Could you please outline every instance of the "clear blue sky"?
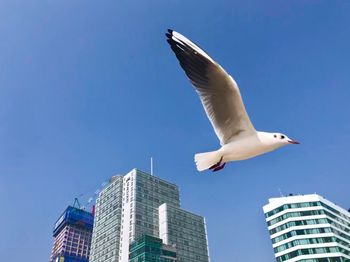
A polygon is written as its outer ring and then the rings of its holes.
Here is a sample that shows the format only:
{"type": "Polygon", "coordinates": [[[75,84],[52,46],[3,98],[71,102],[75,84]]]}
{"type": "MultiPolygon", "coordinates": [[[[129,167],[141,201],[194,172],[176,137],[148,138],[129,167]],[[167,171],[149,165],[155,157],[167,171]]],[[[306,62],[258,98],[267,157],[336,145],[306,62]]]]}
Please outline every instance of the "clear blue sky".
{"type": "Polygon", "coordinates": [[[279,195],[279,188],[284,193],[318,193],[344,207],[350,207],[349,177],[350,119],[350,1],[179,1],[136,1],[132,0],[108,1],[57,1],[39,0],[33,1],[3,0],[0,4],[0,226],[0,256],[2,261],[48,261],[52,244],[52,226],[67,204],[72,204],[75,196],[82,194],[82,202],[113,174],[123,174],[135,167],[149,172],[149,157],[155,158],[155,174],[179,185],[183,207],[206,217],[212,262],[235,261],[273,261],[274,257],[265,222],[262,207],[268,199],[279,195]],[[239,85],[250,117],[258,130],[282,132],[303,143],[299,146],[290,146],[250,160],[230,164],[220,173],[198,173],[193,162],[194,153],[217,149],[219,144],[197,96],[167,44],[164,35],[167,28],[178,30],[200,45],[230,73],[234,76],[239,85]]]}

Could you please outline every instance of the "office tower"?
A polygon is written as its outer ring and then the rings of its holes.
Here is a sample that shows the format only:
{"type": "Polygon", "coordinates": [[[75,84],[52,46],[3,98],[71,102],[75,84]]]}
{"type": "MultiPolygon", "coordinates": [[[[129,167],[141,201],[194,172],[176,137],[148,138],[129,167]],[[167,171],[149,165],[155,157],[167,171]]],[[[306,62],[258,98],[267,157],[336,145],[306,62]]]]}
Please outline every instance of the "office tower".
{"type": "Polygon", "coordinates": [[[115,176],[110,179],[108,184],[100,194],[96,201],[95,212],[95,218],[93,230],[93,237],[91,242],[91,246],[90,261],[109,262],[114,262],[118,261],[119,251],[119,246],[121,225],[123,184],[123,177],[119,176],[115,176]]]}
{"type": "Polygon", "coordinates": [[[296,261],[301,262],[341,262],[350,261],[350,213],[344,209],[316,194],[309,195],[291,195],[286,197],[282,197],[269,199],[269,203],[263,207],[276,259],[279,262],[292,262],[296,261]]]}
{"type": "Polygon", "coordinates": [[[76,207],[68,206],[60,217],[55,224],[53,232],[54,242],[50,259],[50,262],[88,262],[90,249],[93,225],[93,214],[76,207]]]}
{"type": "Polygon", "coordinates": [[[129,251],[129,262],[150,262],[148,261],[157,262],[176,262],[176,250],[173,246],[164,245],[161,239],[147,235],[143,235],[142,237],[130,244],[129,251]]]}
{"type": "Polygon", "coordinates": [[[179,191],[176,185],[136,169],[134,169],[125,175],[113,177],[114,181],[109,184],[100,194],[96,202],[95,223],[93,234],[90,262],[129,262],[129,245],[141,237],[145,235],[161,238],[165,244],[173,245],[178,249],[177,262],[209,262],[207,239],[204,218],[182,210],[180,206],[179,191]],[[177,237],[176,231],[172,230],[167,239],[162,239],[168,235],[162,233],[160,227],[177,228],[171,223],[176,223],[183,218],[187,218],[193,229],[181,232],[177,237]],[[171,215],[172,209],[177,211],[176,219],[166,220],[164,216],[160,217],[159,212],[159,208],[164,202],[170,211],[167,215],[171,215]],[[104,230],[108,219],[116,224],[108,230],[104,230]],[[111,188],[113,184],[119,190],[117,195],[111,188]],[[116,205],[120,207],[112,211],[110,210],[116,205]],[[194,236],[193,231],[202,233],[194,236]],[[206,245],[201,245],[204,237],[206,245]],[[202,260],[192,259],[200,256],[202,260]],[[111,218],[114,216],[120,219],[111,218]],[[108,198],[111,202],[107,203],[108,198]],[[194,255],[190,255],[191,251],[194,255]]]}

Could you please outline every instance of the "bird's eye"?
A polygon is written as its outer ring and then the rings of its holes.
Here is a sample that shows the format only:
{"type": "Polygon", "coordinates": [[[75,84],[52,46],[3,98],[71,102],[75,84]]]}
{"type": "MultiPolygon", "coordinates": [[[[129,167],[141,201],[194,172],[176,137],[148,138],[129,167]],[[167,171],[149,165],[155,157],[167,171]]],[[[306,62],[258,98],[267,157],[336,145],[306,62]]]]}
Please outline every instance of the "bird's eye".
{"type": "Polygon", "coordinates": [[[274,135],[274,138],[277,138],[277,135],[274,135]]]}
{"type": "Polygon", "coordinates": [[[281,139],[284,139],[286,137],[283,135],[281,135],[281,139]]]}

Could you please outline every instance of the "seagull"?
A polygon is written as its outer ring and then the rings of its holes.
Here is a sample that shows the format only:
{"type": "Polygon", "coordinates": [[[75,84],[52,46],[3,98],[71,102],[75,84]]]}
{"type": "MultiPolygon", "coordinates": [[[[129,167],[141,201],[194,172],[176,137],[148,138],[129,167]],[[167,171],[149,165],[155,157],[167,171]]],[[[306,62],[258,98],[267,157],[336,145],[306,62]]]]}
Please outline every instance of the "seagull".
{"type": "Polygon", "coordinates": [[[168,43],[175,54],[181,66],[201,99],[202,104],[218,138],[222,147],[215,151],[195,154],[195,162],[198,171],[211,170],[214,172],[223,169],[227,162],[244,160],[272,151],[289,144],[299,144],[299,142],[295,141],[280,133],[274,133],[257,131],[252,124],[244,106],[238,85],[234,79],[216,62],[205,52],[199,47],[183,35],[168,28],[166,35],[168,43]]]}

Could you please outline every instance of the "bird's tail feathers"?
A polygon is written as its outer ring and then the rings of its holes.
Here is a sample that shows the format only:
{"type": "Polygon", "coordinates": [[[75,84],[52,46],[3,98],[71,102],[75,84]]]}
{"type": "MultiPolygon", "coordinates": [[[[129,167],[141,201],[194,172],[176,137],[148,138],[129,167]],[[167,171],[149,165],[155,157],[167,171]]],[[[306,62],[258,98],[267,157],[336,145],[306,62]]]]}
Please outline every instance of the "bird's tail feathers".
{"type": "Polygon", "coordinates": [[[208,169],[213,166],[217,164],[221,161],[221,154],[218,152],[220,151],[211,151],[213,152],[208,152],[195,154],[195,160],[198,172],[199,171],[203,171],[208,169]]]}

